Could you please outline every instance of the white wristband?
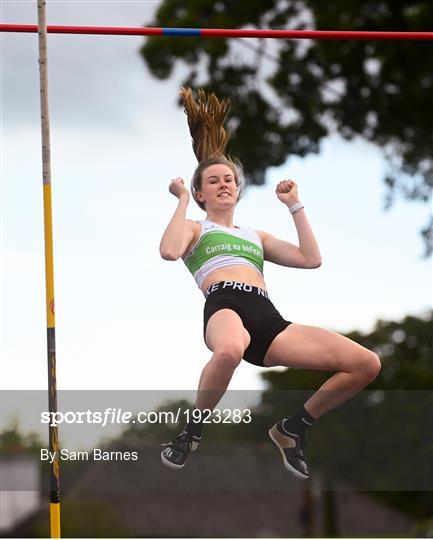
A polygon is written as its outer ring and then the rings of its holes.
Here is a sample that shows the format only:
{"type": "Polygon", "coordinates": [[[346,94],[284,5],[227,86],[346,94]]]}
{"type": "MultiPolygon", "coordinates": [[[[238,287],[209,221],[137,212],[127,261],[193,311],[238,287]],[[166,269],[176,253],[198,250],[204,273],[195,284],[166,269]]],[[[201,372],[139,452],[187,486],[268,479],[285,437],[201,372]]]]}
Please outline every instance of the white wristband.
{"type": "Polygon", "coordinates": [[[289,210],[292,215],[296,213],[299,210],[303,208],[304,208],[304,206],[302,202],[300,202],[295,204],[290,207],[289,206],[289,210]]]}

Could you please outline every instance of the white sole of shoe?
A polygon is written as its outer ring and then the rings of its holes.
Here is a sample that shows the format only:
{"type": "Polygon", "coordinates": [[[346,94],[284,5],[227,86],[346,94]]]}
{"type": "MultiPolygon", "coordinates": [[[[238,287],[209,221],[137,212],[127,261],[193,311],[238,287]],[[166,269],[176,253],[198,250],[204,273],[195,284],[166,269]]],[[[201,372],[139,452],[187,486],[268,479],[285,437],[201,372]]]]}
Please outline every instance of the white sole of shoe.
{"type": "Polygon", "coordinates": [[[284,451],[282,448],[273,436],[271,432],[272,428],[268,431],[269,436],[279,450],[281,454],[285,468],[289,471],[295,476],[300,479],[305,480],[309,478],[309,476],[307,476],[298,471],[290,465],[285,456],[284,451]]]}

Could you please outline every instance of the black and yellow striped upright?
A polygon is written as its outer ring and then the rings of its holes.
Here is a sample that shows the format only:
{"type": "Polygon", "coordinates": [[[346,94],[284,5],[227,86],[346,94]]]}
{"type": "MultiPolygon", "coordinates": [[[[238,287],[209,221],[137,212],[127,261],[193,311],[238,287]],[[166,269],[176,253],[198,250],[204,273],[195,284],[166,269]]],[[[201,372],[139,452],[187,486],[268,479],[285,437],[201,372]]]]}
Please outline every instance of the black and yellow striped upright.
{"type": "MultiPolygon", "coordinates": [[[[50,151],[50,137],[48,95],[47,44],[47,34],[45,0],[38,0],[39,67],[40,77],[41,117],[42,152],[43,189],[44,211],[45,259],[46,289],[47,339],[49,408],[49,412],[57,412],[56,363],[55,330],[54,274],[53,265],[52,205],[51,200],[51,174],[50,151]]],[[[50,470],[50,530],[52,538],[60,538],[60,452],[57,426],[49,426],[49,448],[55,457],[50,470]]]]}

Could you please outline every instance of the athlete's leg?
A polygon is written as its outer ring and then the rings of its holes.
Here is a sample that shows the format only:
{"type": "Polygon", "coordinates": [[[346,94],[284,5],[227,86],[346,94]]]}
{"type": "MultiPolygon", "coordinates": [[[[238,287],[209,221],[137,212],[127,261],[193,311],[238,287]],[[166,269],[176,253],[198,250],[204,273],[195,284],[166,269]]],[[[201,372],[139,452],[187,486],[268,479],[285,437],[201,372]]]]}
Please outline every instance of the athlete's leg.
{"type": "Polygon", "coordinates": [[[287,418],[280,421],[269,430],[269,434],[281,453],[285,467],[298,477],[305,479],[310,476],[304,456],[306,430],[317,418],[344,402],[370,383],[380,372],[380,360],[376,354],[345,337],[333,332],[310,326],[292,324],[273,339],[264,359],[264,365],[268,367],[275,366],[284,366],[296,368],[317,369],[336,371],[302,407],[287,418]]]}
{"type": "Polygon", "coordinates": [[[213,410],[226,391],[235,370],[242,359],[244,351],[248,347],[250,340],[250,335],[244,327],[239,316],[232,309],[221,309],[212,315],[207,324],[205,339],[207,346],[213,353],[212,357],[203,370],[200,379],[196,403],[196,408],[201,410],[208,409],[213,410]]]}
{"type": "MultiPolygon", "coordinates": [[[[206,328],[205,340],[208,347],[213,353],[212,357],[203,370],[201,375],[195,408],[201,410],[208,409],[213,410],[225,392],[232,377],[234,371],[239,364],[250,341],[250,336],[244,328],[240,317],[231,309],[222,309],[211,315],[206,328]]],[[[176,469],[184,468],[189,453],[198,448],[201,438],[203,424],[195,419],[191,419],[181,434],[165,445],[161,455],[162,462],[169,467],[176,469]]]]}
{"type": "Polygon", "coordinates": [[[363,347],[357,343],[337,333],[316,327],[296,324],[291,324],[273,340],[265,356],[264,365],[268,367],[277,366],[284,366],[296,368],[329,370],[337,372],[324,383],[319,389],[305,404],[305,409],[312,417],[317,418],[344,402],[357,393],[375,379],[381,368],[380,359],[375,353],[363,347]]]}

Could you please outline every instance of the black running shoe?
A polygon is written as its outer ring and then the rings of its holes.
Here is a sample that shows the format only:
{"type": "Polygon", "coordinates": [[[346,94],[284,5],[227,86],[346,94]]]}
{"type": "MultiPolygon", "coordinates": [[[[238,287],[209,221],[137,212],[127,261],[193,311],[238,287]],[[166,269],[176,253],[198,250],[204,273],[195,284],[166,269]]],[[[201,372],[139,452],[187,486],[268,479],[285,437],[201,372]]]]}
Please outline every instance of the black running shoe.
{"type": "Polygon", "coordinates": [[[186,462],[187,457],[190,451],[195,451],[198,447],[201,439],[202,438],[190,435],[185,431],[184,431],[168,443],[162,444],[165,448],[161,453],[161,459],[163,464],[171,468],[180,469],[184,467],[186,462]]]}
{"type": "Polygon", "coordinates": [[[301,435],[283,432],[282,421],[280,421],[269,430],[269,435],[272,440],[280,450],[285,468],[294,474],[297,478],[304,479],[309,479],[309,471],[304,457],[305,441],[305,434],[301,435]]]}

